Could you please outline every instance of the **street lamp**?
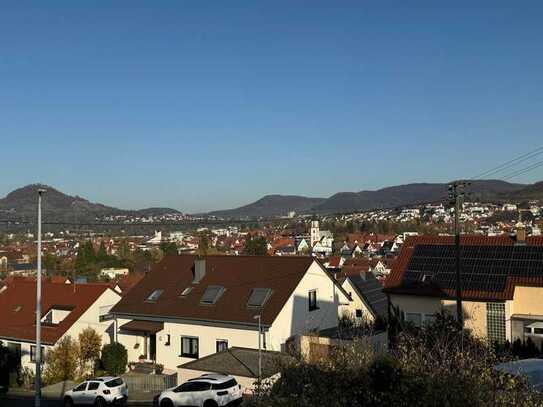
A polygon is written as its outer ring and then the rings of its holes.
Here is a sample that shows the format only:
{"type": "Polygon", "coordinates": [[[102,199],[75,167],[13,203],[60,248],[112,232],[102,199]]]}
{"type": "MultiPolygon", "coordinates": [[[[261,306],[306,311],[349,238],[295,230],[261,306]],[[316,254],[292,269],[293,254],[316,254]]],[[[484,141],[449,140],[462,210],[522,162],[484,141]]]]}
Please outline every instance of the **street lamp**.
{"type": "Polygon", "coordinates": [[[261,378],[262,374],[261,353],[261,315],[259,314],[260,315],[255,315],[253,318],[258,320],[258,378],[259,388],[260,386],[261,378]]]}
{"type": "Polygon", "coordinates": [[[42,250],[42,218],[41,207],[42,195],[47,191],[44,189],[38,189],[38,223],[37,258],[36,303],[36,354],[35,358],[36,362],[35,391],[35,407],[40,407],[41,399],[41,365],[42,361],[41,359],[42,355],[41,348],[41,292],[42,250]]]}

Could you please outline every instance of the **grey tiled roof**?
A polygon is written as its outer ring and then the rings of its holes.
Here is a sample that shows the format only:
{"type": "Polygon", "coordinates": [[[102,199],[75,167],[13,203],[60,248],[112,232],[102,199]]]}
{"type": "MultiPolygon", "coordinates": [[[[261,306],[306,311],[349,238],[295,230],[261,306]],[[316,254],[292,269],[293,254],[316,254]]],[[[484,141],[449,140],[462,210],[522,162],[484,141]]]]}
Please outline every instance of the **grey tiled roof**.
{"type": "MultiPolygon", "coordinates": [[[[234,375],[238,376],[258,378],[258,349],[232,347],[227,350],[210,355],[194,361],[189,362],[179,366],[179,368],[234,375]]],[[[269,377],[279,372],[279,368],[281,361],[289,360],[290,356],[280,352],[262,350],[262,374],[263,378],[269,377]]]]}

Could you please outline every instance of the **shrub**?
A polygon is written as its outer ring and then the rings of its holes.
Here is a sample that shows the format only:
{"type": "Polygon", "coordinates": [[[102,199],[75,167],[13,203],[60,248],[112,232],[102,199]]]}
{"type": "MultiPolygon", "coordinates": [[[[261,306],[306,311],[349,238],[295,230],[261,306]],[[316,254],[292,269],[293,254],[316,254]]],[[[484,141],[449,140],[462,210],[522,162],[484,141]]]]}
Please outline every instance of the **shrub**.
{"type": "Polygon", "coordinates": [[[103,367],[109,374],[114,375],[119,375],[126,372],[127,364],[127,350],[122,344],[118,343],[113,343],[107,344],[102,348],[102,355],[101,360],[103,367]]]}
{"type": "Polygon", "coordinates": [[[82,377],[94,373],[95,367],[95,361],[99,359],[101,346],[101,337],[94,329],[89,327],[83,330],[79,335],[79,352],[80,374],[82,377]]]}
{"type": "Polygon", "coordinates": [[[61,339],[55,347],[47,353],[45,360],[44,380],[44,384],[51,384],[67,380],[75,380],[78,364],[78,347],[75,341],[69,336],[68,336],[61,339]]]}

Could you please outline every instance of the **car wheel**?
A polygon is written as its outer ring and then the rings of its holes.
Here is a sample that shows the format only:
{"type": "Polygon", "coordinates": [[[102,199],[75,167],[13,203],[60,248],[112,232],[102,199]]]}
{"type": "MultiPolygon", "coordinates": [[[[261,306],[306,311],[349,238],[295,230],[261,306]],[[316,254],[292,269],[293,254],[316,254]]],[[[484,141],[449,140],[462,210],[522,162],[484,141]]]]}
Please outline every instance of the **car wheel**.
{"type": "Polygon", "coordinates": [[[73,407],[74,405],[73,401],[70,397],[66,397],[64,400],[64,406],[67,407],[73,407]]]}
{"type": "Polygon", "coordinates": [[[106,403],[104,399],[100,397],[98,397],[95,401],[94,406],[97,407],[105,407],[106,405],[106,403]]]}
{"type": "Polygon", "coordinates": [[[206,401],[205,401],[203,406],[206,407],[218,407],[218,404],[213,400],[208,400],[206,401]]]}
{"type": "Polygon", "coordinates": [[[167,399],[163,399],[160,404],[160,407],[174,407],[174,406],[173,402],[169,399],[165,398],[167,399]]]}

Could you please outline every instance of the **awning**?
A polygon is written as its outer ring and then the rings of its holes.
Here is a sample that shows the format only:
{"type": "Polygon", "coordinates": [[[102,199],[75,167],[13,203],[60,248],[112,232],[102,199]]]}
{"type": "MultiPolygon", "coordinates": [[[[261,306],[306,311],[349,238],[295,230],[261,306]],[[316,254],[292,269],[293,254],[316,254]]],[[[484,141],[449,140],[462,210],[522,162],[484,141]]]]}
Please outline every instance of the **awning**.
{"type": "Polygon", "coordinates": [[[126,331],[141,332],[151,334],[155,334],[163,329],[163,322],[147,321],[141,320],[134,320],[120,326],[120,329],[126,331]]]}

